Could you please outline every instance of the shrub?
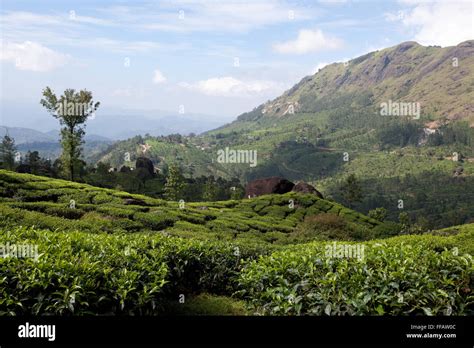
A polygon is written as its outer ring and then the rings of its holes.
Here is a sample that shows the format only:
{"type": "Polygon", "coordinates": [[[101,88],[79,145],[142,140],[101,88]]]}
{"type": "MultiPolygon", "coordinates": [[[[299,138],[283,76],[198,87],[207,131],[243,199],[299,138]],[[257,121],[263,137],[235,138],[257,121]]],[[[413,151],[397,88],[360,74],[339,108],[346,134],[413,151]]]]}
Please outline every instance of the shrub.
{"type": "Polygon", "coordinates": [[[269,206],[264,208],[258,213],[261,214],[266,215],[282,219],[284,219],[291,209],[287,206],[282,207],[280,206],[269,206]]]}
{"type": "Polygon", "coordinates": [[[292,235],[295,242],[303,242],[313,240],[350,240],[351,236],[348,232],[348,226],[346,221],[342,218],[336,215],[323,213],[321,214],[311,216],[307,216],[304,221],[298,225],[292,235]]]}
{"type": "Polygon", "coordinates": [[[45,210],[45,214],[61,217],[68,219],[79,219],[84,215],[84,211],[81,210],[77,208],[61,207],[50,207],[45,210]]]}
{"type": "Polygon", "coordinates": [[[375,227],[372,231],[375,238],[382,238],[391,237],[397,235],[401,233],[401,225],[397,223],[391,221],[387,221],[375,227]]]}
{"type": "Polygon", "coordinates": [[[124,251],[130,246],[138,245],[136,241],[120,236],[95,235],[77,232],[61,234],[21,228],[11,232],[1,232],[0,242],[37,244],[40,255],[37,261],[33,259],[0,258],[0,272],[2,276],[0,283],[0,292],[2,299],[0,303],[0,315],[68,315],[112,314],[141,315],[156,313],[159,309],[168,270],[160,250],[147,248],[146,252],[139,252],[126,255],[124,251]]]}
{"type": "Polygon", "coordinates": [[[100,206],[96,208],[98,212],[117,217],[124,218],[132,218],[135,213],[135,211],[131,209],[127,209],[108,206],[100,206]]]}
{"type": "Polygon", "coordinates": [[[121,199],[105,193],[100,193],[96,195],[95,195],[93,199],[93,203],[96,204],[101,204],[114,202],[115,203],[120,203],[122,202],[121,199]]]}
{"type": "Polygon", "coordinates": [[[177,216],[172,215],[168,212],[160,212],[157,214],[156,212],[150,213],[144,213],[138,212],[134,214],[134,220],[135,220],[141,223],[145,226],[153,230],[162,230],[168,227],[173,226],[174,222],[177,221],[177,216]]]}

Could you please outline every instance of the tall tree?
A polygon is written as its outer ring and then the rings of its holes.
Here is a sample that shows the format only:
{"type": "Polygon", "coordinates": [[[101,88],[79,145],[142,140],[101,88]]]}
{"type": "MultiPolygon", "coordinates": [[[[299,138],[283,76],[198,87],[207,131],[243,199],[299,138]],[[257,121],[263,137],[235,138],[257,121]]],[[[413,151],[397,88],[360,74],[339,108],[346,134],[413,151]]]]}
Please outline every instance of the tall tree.
{"type": "Polygon", "coordinates": [[[202,199],[205,201],[215,201],[217,197],[217,190],[218,192],[217,184],[213,176],[211,176],[207,178],[207,179],[203,189],[203,194],[202,199]]]}
{"type": "Polygon", "coordinates": [[[61,162],[70,180],[74,180],[76,169],[81,165],[82,161],[80,161],[84,134],[84,125],[88,117],[96,111],[100,104],[99,102],[94,103],[91,91],[83,90],[77,92],[73,89],[66,89],[63,94],[58,98],[50,88],[46,87],[43,91],[43,97],[40,102],[53,116],[59,120],[62,127],[61,132],[61,142],[63,150],[61,157],[61,162]]]}
{"type": "Polygon", "coordinates": [[[4,169],[13,170],[15,166],[15,158],[16,148],[14,139],[12,138],[7,134],[3,137],[3,139],[0,148],[0,154],[2,161],[2,166],[4,169]]]}
{"type": "Polygon", "coordinates": [[[186,185],[185,180],[178,166],[176,165],[170,165],[166,182],[164,189],[165,193],[165,197],[170,200],[176,200],[181,199],[185,189],[186,185]]]}
{"type": "Polygon", "coordinates": [[[356,202],[360,202],[362,199],[362,189],[360,184],[358,180],[354,174],[350,174],[347,178],[346,180],[341,187],[342,194],[344,199],[350,205],[348,206],[352,208],[354,203],[356,202]]]}
{"type": "Polygon", "coordinates": [[[39,155],[38,151],[28,151],[26,155],[26,164],[28,164],[30,168],[32,174],[38,175],[42,162],[41,158],[39,155]]]}

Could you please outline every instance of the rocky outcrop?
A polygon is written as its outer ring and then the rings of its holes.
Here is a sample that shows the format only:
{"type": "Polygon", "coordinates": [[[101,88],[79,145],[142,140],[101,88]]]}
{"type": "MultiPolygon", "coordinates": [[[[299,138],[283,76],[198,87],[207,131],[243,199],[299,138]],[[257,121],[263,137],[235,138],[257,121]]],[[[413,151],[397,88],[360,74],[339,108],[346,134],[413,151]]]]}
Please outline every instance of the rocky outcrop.
{"type": "Polygon", "coordinates": [[[138,157],[136,161],[136,162],[135,166],[137,170],[143,169],[144,170],[151,176],[153,176],[154,172],[154,167],[153,163],[149,158],[143,157],[138,157]]]}
{"type": "Polygon", "coordinates": [[[318,196],[319,198],[323,198],[323,195],[318,191],[311,185],[305,182],[299,182],[293,187],[292,191],[295,192],[303,193],[308,194],[314,194],[318,196]]]}
{"type": "Polygon", "coordinates": [[[295,184],[281,177],[269,177],[271,178],[266,178],[254,180],[248,183],[246,187],[245,196],[249,198],[267,194],[283,194],[291,191],[295,184]]]}
{"type": "Polygon", "coordinates": [[[313,194],[321,198],[323,198],[322,194],[318,191],[311,185],[305,182],[300,182],[295,185],[295,184],[283,178],[279,177],[271,177],[269,178],[265,178],[252,181],[247,184],[245,196],[249,198],[267,194],[283,194],[291,191],[300,193],[309,194],[313,194]]]}

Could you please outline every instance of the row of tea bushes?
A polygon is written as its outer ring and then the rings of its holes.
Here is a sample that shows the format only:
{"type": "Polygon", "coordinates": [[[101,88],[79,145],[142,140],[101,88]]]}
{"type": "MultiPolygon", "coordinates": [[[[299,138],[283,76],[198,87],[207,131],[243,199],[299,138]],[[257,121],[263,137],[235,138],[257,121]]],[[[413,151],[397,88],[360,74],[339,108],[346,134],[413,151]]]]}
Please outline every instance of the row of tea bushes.
{"type": "MultiPolygon", "coordinates": [[[[341,246],[352,245],[356,247],[364,246],[363,258],[346,257],[346,254],[328,254],[328,246],[333,248],[334,244],[315,242],[298,246],[293,246],[249,262],[241,272],[239,280],[239,296],[253,304],[254,308],[262,314],[283,315],[412,315],[420,314],[431,315],[474,315],[474,296],[472,290],[474,286],[474,265],[472,255],[467,253],[462,254],[456,246],[455,239],[425,235],[423,236],[406,236],[373,242],[335,244],[341,246]]],[[[472,244],[473,233],[469,236],[472,244]]]]}
{"type": "Polygon", "coordinates": [[[77,230],[96,233],[135,232],[145,232],[152,231],[192,239],[225,240],[229,241],[245,240],[251,242],[260,241],[269,244],[282,244],[302,243],[315,238],[311,232],[308,236],[293,238],[292,234],[301,223],[309,216],[326,213],[337,216],[354,227],[355,232],[347,239],[362,240],[368,239],[373,235],[372,231],[384,225],[359,213],[349,210],[336,203],[321,199],[314,195],[306,194],[289,193],[282,195],[268,195],[250,199],[195,203],[166,201],[129,193],[61,180],[0,170],[0,188],[9,193],[0,198],[0,214],[18,225],[33,226],[43,229],[62,231],[77,230]]]}
{"type": "Polygon", "coordinates": [[[2,230],[0,234],[0,245],[37,245],[38,259],[11,257],[0,258],[0,315],[69,315],[106,314],[145,315],[162,313],[163,305],[172,301],[179,301],[181,295],[185,296],[207,292],[218,294],[231,294],[235,289],[235,281],[243,259],[247,259],[266,252],[264,248],[260,247],[188,240],[147,233],[127,234],[94,234],[70,231],[66,233],[58,233],[30,228],[20,227],[10,230],[2,230]]]}
{"type": "Polygon", "coordinates": [[[434,236],[405,236],[363,243],[319,242],[287,246],[270,246],[256,242],[216,242],[168,237],[155,233],[128,233],[96,234],[74,231],[61,233],[22,227],[1,229],[0,244],[38,245],[38,259],[9,257],[0,259],[0,314],[18,315],[31,314],[81,315],[94,314],[154,315],[163,313],[170,303],[176,303],[183,295],[187,297],[202,293],[208,293],[242,298],[253,307],[252,312],[276,315],[384,315],[411,315],[415,314],[450,315],[473,314],[473,258],[460,247],[461,241],[472,240],[472,230],[464,230],[448,237],[434,236]],[[351,245],[360,252],[363,244],[363,257],[355,258],[362,255],[328,255],[328,248],[351,245]]]}

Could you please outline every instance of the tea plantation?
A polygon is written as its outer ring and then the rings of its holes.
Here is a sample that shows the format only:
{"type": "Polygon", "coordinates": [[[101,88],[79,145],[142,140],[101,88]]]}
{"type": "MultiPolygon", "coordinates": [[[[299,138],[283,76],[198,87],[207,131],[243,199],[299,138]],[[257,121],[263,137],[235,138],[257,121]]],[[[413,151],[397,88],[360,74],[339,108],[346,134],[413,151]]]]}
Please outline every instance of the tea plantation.
{"type": "Polygon", "coordinates": [[[294,194],[272,195],[238,201],[194,203],[166,201],[72,182],[0,170],[0,245],[37,245],[38,258],[0,257],[0,315],[32,315],[167,315],[171,314],[266,315],[473,315],[473,278],[474,224],[453,227],[428,234],[395,236],[400,232],[397,224],[380,222],[335,203],[310,195],[294,194]],[[328,256],[328,248],[353,245],[364,251],[362,257],[328,256]]]}

